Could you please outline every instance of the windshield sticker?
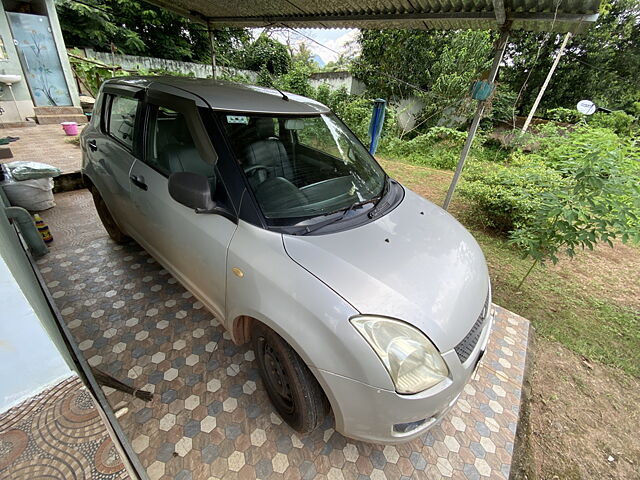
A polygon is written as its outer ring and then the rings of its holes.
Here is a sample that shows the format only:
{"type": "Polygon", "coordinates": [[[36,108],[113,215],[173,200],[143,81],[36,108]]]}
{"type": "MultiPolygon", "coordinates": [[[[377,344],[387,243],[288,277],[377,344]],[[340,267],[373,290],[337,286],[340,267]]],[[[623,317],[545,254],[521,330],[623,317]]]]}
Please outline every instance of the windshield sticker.
{"type": "Polygon", "coordinates": [[[249,121],[249,117],[245,116],[229,115],[227,115],[227,123],[232,124],[243,124],[248,125],[249,121]]]}

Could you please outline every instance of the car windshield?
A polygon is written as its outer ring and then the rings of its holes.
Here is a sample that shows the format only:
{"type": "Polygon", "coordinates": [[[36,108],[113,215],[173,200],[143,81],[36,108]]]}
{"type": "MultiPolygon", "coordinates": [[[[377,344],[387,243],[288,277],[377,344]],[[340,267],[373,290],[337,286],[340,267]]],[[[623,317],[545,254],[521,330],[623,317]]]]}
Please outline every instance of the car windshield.
{"type": "Polygon", "coordinates": [[[381,196],[384,189],[386,174],[358,140],[337,117],[331,114],[323,114],[312,116],[274,116],[229,112],[220,112],[220,119],[239,163],[242,167],[262,211],[267,219],[273,219],[281,223],[285,219],[300,221],[306,218],[327,215],[373,200],[381,196]]]}

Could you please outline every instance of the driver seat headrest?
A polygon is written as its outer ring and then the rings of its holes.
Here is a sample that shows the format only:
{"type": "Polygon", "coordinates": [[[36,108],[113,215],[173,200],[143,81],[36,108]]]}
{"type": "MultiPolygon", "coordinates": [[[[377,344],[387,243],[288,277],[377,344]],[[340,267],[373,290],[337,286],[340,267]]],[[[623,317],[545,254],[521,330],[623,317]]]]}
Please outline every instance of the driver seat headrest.
{"type": "Polygon", "coordinates": [[[256,136],[260,139],[267,139],[275,136],[275,129],[274,122],[273,118],[267,117],[263,117],[261,118],[256,118],[255,123],[256,136]]]}

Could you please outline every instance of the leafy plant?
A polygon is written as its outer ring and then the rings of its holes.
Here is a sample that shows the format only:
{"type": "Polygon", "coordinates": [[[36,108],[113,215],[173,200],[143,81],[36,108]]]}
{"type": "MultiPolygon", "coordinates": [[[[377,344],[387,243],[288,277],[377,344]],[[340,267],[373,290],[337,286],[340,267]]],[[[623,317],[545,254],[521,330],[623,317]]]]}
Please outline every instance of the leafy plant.
{"type": "Polygon", "coordinates": [[[458,161],[460,152],[467,134],[458,130],[445,127],[432,127],[426,133],[418,135],[410,140],[403,140],[397,137],[388,139],[382,144],[381,153],[386,156],[403,159],[415,164],[426,165],[441,169],[454,169],[458,161]]]}
{"type": "Polygon", "coordinates": [[[525,255],[534,260],[532,267],[550,260],[556,264],[562,251],[572,258],[579,249],[593,249],[597,243],[603,242],[613,246],[612,240],[619,238],[624,242],[640,240],[640,165],[638,161],[640,152],[631,140],[623,139],[607,130],[583,127],[564,137],[560,137],[545,153],[545,163],[561,175],[563,180],[559,187],[537,194],[538,200],[535,210],[511,234],[511,243],[520,247],[525,255]]]}
{"type": "MultiPolygon", "coordinates": [[[[541,110],[564,106],[572,106],[582,99],[588,98],[599,104],[631,111],[632,104],[640,99],[640,48],[640,22],[638,22],[640,0],[608,0],[601,3],[600,15],[595,24],[584,32],[572,38],[565,55],[554,74],[550,88],[545,92],[540,105],[541,110]]],[[[547,74],[563,39],[563,35],[513,30],[505,56],[509,61],[500,70],[501,81],[520,94],[519,106],[522,113],[529,111],[547,74]]]]}
{"type": "MultiPolygon", "coordinates": [[[[210,59],[210,41],[207,29],[178,14],[157,6],[139,0],[86,0],[79,2],[72,0],[56,0],[56,7],[65,43],[69,47],[93,48],[98,51],[110,51],[113,44],[119,53],[209,63],[210,59]]],[[[217,64],[228,65],[236,52],[249,42],[250,36],[247,29],[222,27],[214,30],[217,64]]]]}
{"type": "Polygon", "coordinates": [[[271,75],[281,75],[287,73],[292,65],[291,57],[285,45],[270,37],[263,33],[255,40],[240,50],[238,50],[234,56],[234,62],[236,67],[260,72],[261,70],[266,69],[271,75]]]}
{"type": "Polygon", "coordinates": [[[313,88],[309,81],[309,76],[312,72],[310,67],[304,62],[296,62],[288,72],[282,75],[274,82],[280,89],[304,96],[313,96],[313,88]]]}
{"type": "Polygon", "coordinates": [[[572,257],[581,249],[592,248],[601,241],[612,246],[613,239],[620,238],[623,242],[640,240],[640,151],[631,139],[619,137],[611,131],[582,125],[572,131],[549,127],[543,130],[545,135],[540,138],[540,150],[535,154],[513,154],[509,164],[470,164],[459,192],[471,201],[475,216],[497,231],[509,234],[511,244],[518,246],[525,256],[534,260],[530,270],[537,264],[549,261],[556,263],[563,252],[572,257]]]}
{"type": "Polygon", "coordinates": [[[628,114],[623,111],[614,111],[610,113],[596,112],[589,120],[589,124],[594,127],[606,128],[612,130],[618,134],[627,136],[631,135],[636,127],[637,119],[633,116],[628,114]]]}
{"type": "Polygon", "coordinates": [[[352,73],[367,85],[369,96],[386,98],[390,103],[411,96],[417,96],[425,105],[417,120],[417,125],[434,126],[442,122],[449,126],[456,126],[466,122],[474,110],[474,102],[466,101],[470,83],[488,69],[491,61],[491,42],[489,32],[482,31],[362,30],[358,40],[362,53],[351,65],[352,73]]]}
{"type": "Polygon", "coordinates": [[[584,115],[575,109],[571,109],[562,107],[558,107],[547,110],[544,116],[549,119],[559,122],[568,123],[576,123],[584,119],[584,115]]]}
{"type": "Polygon", "coordinates": [[[108,65],[92,59],[81,57],[79,50],[75,50],[70,53],[69,58],[72,67],[78,77],[85,87],[89,89],[95,97],[102,83],[107,79],[116,76],[143,75],[168,75],[188,77],[194,75],[190,73],[185,74],[183,73],[161,69],[148,70],[139,68],[131,70],[125,70],[119,65],[108,65]]]}
{"type": "Polygon", "coordinates": [[[486,108],[486,114],[488,118],[494,122],[501,121],[501,122],[512,123],[514,118],[517,96],[518,95],[506,86],[498,85],[495,93],[489,104],[486,108]]]}
{"type": "Polygon", "coordinates": [[[508,165],[503,164],[469,163],[465,169],[464,180],[460,185],[458,190],[461,196],[471,201],[471,209],[473,218],[498,233],[505,235],[517,228],[528,223],[539,206],[541,195],[545,192],[557,189],[563,182],[561,175],[541,162],[534,162],[522,155],[514,155],[512,163],[508,165]]]}

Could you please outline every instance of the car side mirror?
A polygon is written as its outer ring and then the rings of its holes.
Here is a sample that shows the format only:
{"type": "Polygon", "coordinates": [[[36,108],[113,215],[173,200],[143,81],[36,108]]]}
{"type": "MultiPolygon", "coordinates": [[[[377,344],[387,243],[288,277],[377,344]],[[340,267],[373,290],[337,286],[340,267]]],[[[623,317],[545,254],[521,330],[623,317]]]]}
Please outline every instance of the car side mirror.
{"type": "Polygon", "coordinates": [[[172,198],[179,203],[193,209],[198,213],[203,213],[215,209],[216,205],[211,195],[211,189],[208,178],[205,176],[189,172],[176,172],[169,175],[168,185],[169,193],[172,198]]]}
{"type": "Polygon", "coordinates": [[[183,205],[193,209],[197,213],[203,214],[208,213],[221,215],[235,223],[238,222],[237,216],[226,208],[217,204],[212,198],[209,180],[206,176],[188,172],[176,172],[169,175],[168,186],[169,194],[174,200],[183,205]]]}

